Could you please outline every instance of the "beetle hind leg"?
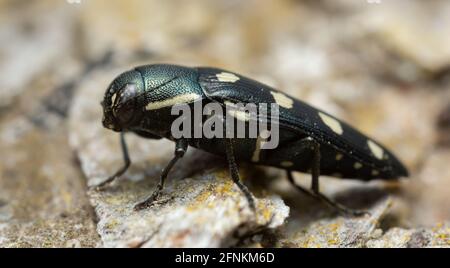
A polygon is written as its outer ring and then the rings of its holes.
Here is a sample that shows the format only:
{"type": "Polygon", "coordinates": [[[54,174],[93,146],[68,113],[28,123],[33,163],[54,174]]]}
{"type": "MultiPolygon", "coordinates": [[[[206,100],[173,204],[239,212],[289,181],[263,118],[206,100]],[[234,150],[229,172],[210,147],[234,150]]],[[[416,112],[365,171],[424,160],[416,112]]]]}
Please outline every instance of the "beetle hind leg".
{"type": "Polygon", "coordinates": [[[321,193],[319,192],[315,192],[307,189],[295,183],[294,179],[293,178],[292,171],[287,171],[287,177],[289,181],[296,189],[309,196],[313,198],[317,199],[331,207],[335,209],[340,213],[344,215],[356,216],[361,216],[371,214],[368,212],[363,210],[359,210],[351,209],[330,199],[321,193]]]}
{"type": "Polygon", "coordinates": [[[345,215],[356,216],[360,216],[369,214],[367,211],[351,209],[330,199],[321,193],[319,189],[320,164],[320,145],[312,141],[313,156],[311,168],[312,179],[311,184],[311,190],[306,189],[299,185],[295,183],[292,173],[289,169],[287,172],[287,177],[290,183],[298,190],[306,194],[323,202],[329,206],[335,209],[340,213],[345,215]]]}
{"type": "Polygon", "coordinates": [[[176,141],[176,144],[174,156],[171,160],[163,170],[160,176],[160,180],[156,188],[152,194],[147,198],[143,201],[135,205],[134,210],[138,211],[139,210],[145,209],[152,206],[157,200],[160,195],[164,187],[164,183],[166,178],[167,178],[168,174],[172,168],[179,159],[183,157],[183,156],[187,150],[188,145],[187,140],[181,139],[176,141]]]}

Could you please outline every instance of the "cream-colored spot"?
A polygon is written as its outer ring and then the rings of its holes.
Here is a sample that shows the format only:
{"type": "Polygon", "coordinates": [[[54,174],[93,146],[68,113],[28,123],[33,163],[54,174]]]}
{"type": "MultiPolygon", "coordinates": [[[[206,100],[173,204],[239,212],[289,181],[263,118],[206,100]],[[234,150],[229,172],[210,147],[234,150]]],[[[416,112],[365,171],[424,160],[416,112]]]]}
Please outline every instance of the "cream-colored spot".
{"type": "Polygon", "coordinates": [[[336,161],[340,161],[343,157],[344,156],[340,153],[337,153],[335,157],[336,161]]]}
{"type": "Polygon", "coordinates": [[[355,162],[353,166],[355,168],[353,169],[358,169],[362,168],[362,164],[359,162],[355,162]]]}
{"type": "Polygon", "coordinates": [[[292,99],[288,97],[282,93],[272,91],[269,93],[271,93],[276,103],[280,106],[284,108],[289,109],[293,107],[293,103],[294,103],[293,99],[292,99]]]}
{"type": "Polygon", "coordinates": [[[371,175],[374,176],[378,176],[379,174],[380,173],[376,170],[372,170],[371,175]]]}
{"type": "Polygon", "coordinates": [[[340,135],[342,135],[343,131],[342,127],[339,121],[321,112],[319,112],[319,115],[322,120],[331,130],[340,135]]]}
{"type": "Polygon", "coordinates": [[[291,167],[295,164],[293,162],[289,161],[283,161],[279,164],[283,167],[287,167],[285,168],[289,167],[291,167]]]}
{"type": "Polygon", "coordinates": [[[252,156],[252,161],[255,162],[259,162],[260,158],[261,147],[262,143],[268,138],[263,138],[265,137],[269,137],[269,133],[270,134],[268,130],[263,130],[259,135],[256,141],[255,148],[255,149],[252,156]]]}
{"type": "Polygon", "coordinates": [[[239,80],[240,78],[234,74],[232,73],[224,72],[220,72],[222,73],[216,74],[218,81],[225,82],[229,82],[233,83],[239,80]]]}
{"type": "Polygon", "coordinates": [[[369,148],[375,157],[381,160],[383,157],[384,152],[382,148],[377,144],[370,140],[368,140],[367,143],[369,148]]]}
{"type": "Polygon", "coordinates": [[[111,106],[113,106],[115,102],[117,95],[117,93],[114,93],[111,98],[111,106]]]}
{"type": "Polygon", "coordinates": [[[250,116],[247,112],[235,110],[231,110],[230,112],[229,110],[229,114],[237,119],[241,121],[248,121],[250,120],[250,116]]]}
{"type": "Polygon", "coordinates": [[[172,106],[178,104],[188,103],[192,102],[201,98],[201,96],[195,93],[189,93],[185,94],[179,95],[178,96],[160,101],[151,102],[147,104],[146,109],[147,110],[153,110],[172,106]]]}
{"type": "Polygon", "coordinates": [[[224,104],[232,108],[227,110],[229,115],[241,121],[249,121],[251,117],[251,116],[248,112],[244,111],[238,110],[239,109],[237,105],[229,101],[225,101],[224,104]]]}

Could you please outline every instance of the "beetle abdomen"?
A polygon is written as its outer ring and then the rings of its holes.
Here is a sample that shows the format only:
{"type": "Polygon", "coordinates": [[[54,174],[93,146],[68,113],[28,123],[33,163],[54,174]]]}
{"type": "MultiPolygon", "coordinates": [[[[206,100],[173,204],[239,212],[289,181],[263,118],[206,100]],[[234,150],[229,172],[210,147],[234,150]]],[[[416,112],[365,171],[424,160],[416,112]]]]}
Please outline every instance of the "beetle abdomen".
{"type": "MultiPolygon", "coordinates": [[[[305,160],[303,156],[299,160],[295,157],[300,155],[298,140],[308,136],[321,145],[321,174],[338,175],[347,178],[353,178],[366,180],[375,178],[390,179],[409,175],[406,168],[391,152],[377,142],[363,134],[349,125],[319,109],[313,107],[301,101],[268,86],[238,74],[217,68],[199,68],[199,82],[207,97],[221,103],[229,102],[236,103],[275,103],[279,105],[280,132],[285,131],[290,131],[297,134],[296,138],[289,143],[288,149],[277,148],[271,151],[264,152],[272,157],[267,160],[270,164],[284,168],[288,167],[294,170],[304,171],[305,160]]],[[[267,164],[261,159],[259,164],[267,164]]]]}

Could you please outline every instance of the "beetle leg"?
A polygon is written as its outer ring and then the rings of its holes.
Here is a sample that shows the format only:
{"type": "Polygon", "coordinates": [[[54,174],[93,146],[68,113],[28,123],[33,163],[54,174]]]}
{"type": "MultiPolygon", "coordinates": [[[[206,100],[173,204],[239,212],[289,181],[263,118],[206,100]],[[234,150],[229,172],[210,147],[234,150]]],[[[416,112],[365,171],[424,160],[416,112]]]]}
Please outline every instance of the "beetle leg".
{"type": "Polygon", "coordinates": [[[305,142],[311,144],[313,152],[313,157],[311,165],[311,173],[312,177],[311,186],[311,191],[304,188],[296,184],[294,180],[292,175],[292,171],[288,170],[287,175],[288,179],[292,185],[302,192],[322,201],[342,214],[356,216],[361,216],[369,213],[365,211],[351,209],[344,206],[332,200],[320,193],[319,187],[320,165],[320,158],[321,160],[320,151],[320,145],[312,139],[307,139],[306,137],[305,142]]]}
{"type": "Polygon", "coordinates": [[[139,203],[135,205],[134,209],[137,210],[141,210],[150,207],[156,200],[160,194],[164,186],[165,179],[167,178],[168,174],[177,161],[184,155],[187,150],[188,146],[187,140],[183,139],[178,139],[180,140],[176,140],[176,142],[174,156],[171,160],[163,170],[160,176],[160,180],[156,188],[152,194],[142,202],[139,203]]]}
{"type": "Polygon", "coordinates": [[[321,193],[320,192],[319,187],[320,165],[320,158],[321,160],[320,151],[320,145],[314,141],[314,153],[312,165],[312,174],[311,189],[314,195],[325,203],[334,208],[341,213],[345,215],[357,216],[361,216],[369,213],[366,211],[351,209],[330,199],[321,193]]]}
{"type": "Polygon", "coordinates": [[[95,186],[97,190],[103,190],[106,185],[111,183],[113,181],[118,177],[122,176],[127,170],[129,167],[131,163],[130,156],[129,158],[128,148],[125,139],[125,133],[121,131],[120,136],[120,140],[122,152],[123,156],[124,164],[120,169],[116,171],[116,173],[111,176],[104,181],[99,184],[95,186]]]}
{"type": "Polygon", "coordinates": [[[293,172],[288,170],[287,173],[287,177],[290,183],[298,190],[316,199],[318,199],[326,204],[331,207],[335,209],[340,213],[346,215],[356,216],[360,216],[370,214],[369,212],[361,210],[356,210],[348,208],[330,199],[319,192],[317,192],[311,191],[295,183],[292,173],[293,172]]]}
{"type": "Polygon", "coordinates": [[[244,194],[247,200],[250,207],[253,211],[256,211],[255,203],[253,197],[248,188],[244,185],[240,179],[239,174],[238,167],[235,158],[234,154],[233,147],[232,139],[226,138],[224,138],[226,155],[228,162],[230,174],[233,181],[239,188],[244,194]]]}

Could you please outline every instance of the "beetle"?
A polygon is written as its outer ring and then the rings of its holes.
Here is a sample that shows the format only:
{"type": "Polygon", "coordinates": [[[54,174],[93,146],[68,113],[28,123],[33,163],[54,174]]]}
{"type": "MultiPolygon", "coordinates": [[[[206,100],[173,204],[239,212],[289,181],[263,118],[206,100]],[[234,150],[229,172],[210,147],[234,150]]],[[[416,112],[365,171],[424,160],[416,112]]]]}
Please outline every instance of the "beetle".
{"type": "MultiPolygon", "coordinates": [[[[392,180],[408,176],[408,171],[398,158],[377,141],[364,135],[346,123],[327,113],[291,96],[259,82],[233,72],[217,68],[203,67],[188,67],[165,64],[153,64],[137,67],[123,73],[116,77],[106,90],[102,103],[103,109],[103,126],[114,131],[119,132],[124,164],[117,172],[98,185],[100,189],[125,173],[131,162],[124,136],[124,132],[132,132],[144,138],[153,139],[167,138],[175,142],[174,156],[162,171],[157,187],[149,197],[135,206],[136,210],[147,208],[155,202],[160,195],[169,172],[190,146],[218,155],[223,156],[227,159],[231,178],[245,196],[251,208],[255,209],[254,199],[247,187],[242,183],[239,177],[237,162],[250,162],[254,164],[277,167],[286,170],[288,180],[298,190],[318,199],[344,213],[360,216],[364,211],[350,209],[324,196],[319,190],[319,176],[323,175],[367,181],[374,179],[392,180]],[[171,108],[176,105],[185,104],[190,105],[197,102],[216,103],[222,106],[237,103],[276,103],[279,107],[278,125],[280,134],[278,147],[271,150],[261,150],[258,138],[235,139],[231,138],[174,138],[170,130],[175,118],[171,113],[171,108]],[[311,189],[307,189],[296,184],[293,178],[292,172],[311,173],[311,189]]],[[[236,120],[245,120],[235,114],[236,120]]]]}

